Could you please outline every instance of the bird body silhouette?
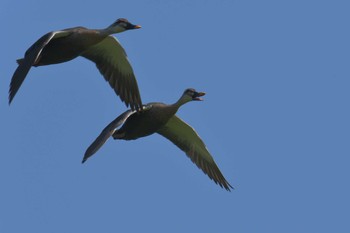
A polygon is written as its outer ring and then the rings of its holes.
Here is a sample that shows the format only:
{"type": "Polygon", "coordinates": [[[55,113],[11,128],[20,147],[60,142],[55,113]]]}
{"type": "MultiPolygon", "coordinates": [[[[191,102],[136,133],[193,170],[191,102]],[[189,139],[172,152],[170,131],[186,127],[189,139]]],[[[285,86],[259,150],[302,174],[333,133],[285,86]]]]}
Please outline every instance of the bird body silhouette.
{"type": "Polygon", "coordinates": [[[133,140],[156,133],[160,134],[172,142],[187,154],[188,157],[211,179],[217,184],[229,191],[232,187],[227,181],[222,174],[202,140],[193,128],[175,115],[178,109],[184,104],[191,101],[198,101],[202,100],[201,96],[206,94],[202,92],[198,92],[191,88],[185,90],[182,96],[176,103],[169,105],[162,103],[150,103],[144,106],[142,111],[138,112],[130,110],[126,111],[105,127],[101,133],[89,147],[86,151],[82,162],[84,162],[101,148],[104,143],[111,137],[115,139],[129,140],[133,140]]]}
{"type": "Polygon", "coordinates": [[[105,29],[88,29],[84,27],[76,27],[47,33],[34,43],[26,52],[24,58],[18,59],[18,67],[14,73],[10,84],[9,97],[10,104],[23,82],[32,66],[36,67],[67,62],[79,56],[83,57],[94,62],[105,79],[124,102],[134,110],[142,108],[142,103],[136,79],[132,68],[128,60],[126,53],[116,38],[110,35],[128,30],[141,28],[139,25],[134,25],[125,19],[119,19],[105,29]]]}

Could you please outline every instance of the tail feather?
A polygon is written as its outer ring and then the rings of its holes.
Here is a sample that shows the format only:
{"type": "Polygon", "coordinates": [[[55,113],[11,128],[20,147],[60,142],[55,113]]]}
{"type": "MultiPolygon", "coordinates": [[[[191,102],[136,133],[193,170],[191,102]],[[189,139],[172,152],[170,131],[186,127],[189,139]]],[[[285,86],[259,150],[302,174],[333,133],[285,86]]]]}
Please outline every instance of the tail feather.
{"type": "Polygon", "coordinates": [[[20,58],[22,59],[17,59],[16,61],[18,65],[21,65],[23,62],[24,58],[20,58]]]}

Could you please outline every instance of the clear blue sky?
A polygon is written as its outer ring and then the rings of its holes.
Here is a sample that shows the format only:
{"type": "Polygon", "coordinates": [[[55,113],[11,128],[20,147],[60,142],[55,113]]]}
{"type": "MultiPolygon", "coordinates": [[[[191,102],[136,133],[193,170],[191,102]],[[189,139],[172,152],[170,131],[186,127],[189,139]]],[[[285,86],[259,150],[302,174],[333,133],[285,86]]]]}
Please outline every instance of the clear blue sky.
{"type": "Polygon", "coordinates": [[[349,218],[350,110],[350,60],[349,1],[269,1],[218,0],[172,1],[151,0],[141,1],[22,1],[4,0],[0,2],[1,46],[0,110],[1,114],[0,199],[0,231],[8,233],[23,232],[85,232],[267,232],[271,233],[350,232],[349,218]],[[204,140],[224,175],[235,188],[230,194],[209,180],[175,145],[157,135],[135,141],[108,141],[102,149],[83,166],[81,162],[85,150],[107,124],[126,109],[90,61],[79,58],[64,64],[33,68],[10,107],[7,102],[8,85],[16,66],[15,59],[22,57],[27,48],[46,32],[76,26],[104,28],[120,17],[126,17],[133,23],[142,25],[142,29],[116,35],[128,53],[138,80],[143,102],[161,101],[169,104],[177,100],[185,88],[190,87],[206,92],[205,101],[188,103],[177,114],[194,127],[204,140]]]}

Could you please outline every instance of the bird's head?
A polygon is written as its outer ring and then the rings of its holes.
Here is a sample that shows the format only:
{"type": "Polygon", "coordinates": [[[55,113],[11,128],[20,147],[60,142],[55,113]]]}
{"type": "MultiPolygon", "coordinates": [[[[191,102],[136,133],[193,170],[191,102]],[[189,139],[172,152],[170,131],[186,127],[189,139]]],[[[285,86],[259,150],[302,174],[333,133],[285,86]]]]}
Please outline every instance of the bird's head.
{"type": "Polygon", "coordinates": [[[124,31],[134,29],[138,29],[142,27],[139,25],[135,25],[129,22],[127,19],[123,18],[120,18],[117,20],[112,24],[108,27],[114,33],[119,33],[124,31]]]}
{"type": "Polygon", "coordinates": [[[194,101],[202,101],[203,99],[199,97],[206,95],[205,94],[204,92],[197,92],[196,90],[192,88],[189,88],[185,90],[182,96],[182,97],[185,102],[194,101]]]}

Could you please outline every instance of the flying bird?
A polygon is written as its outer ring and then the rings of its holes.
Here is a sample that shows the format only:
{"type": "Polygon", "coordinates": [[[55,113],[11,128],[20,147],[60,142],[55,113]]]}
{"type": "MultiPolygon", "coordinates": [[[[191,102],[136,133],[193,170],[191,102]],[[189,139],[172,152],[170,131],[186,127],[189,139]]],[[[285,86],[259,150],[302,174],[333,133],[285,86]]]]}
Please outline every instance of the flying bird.
{"type": "Polygon", "coordinates": [[[207,148],[202,140],[193,128],[175,115],[179,108],[186,103],[192,101],[201,101],[205,93],[189,88],[185,90],[181,97],[176,103],[169,105],[157,102],[147,104],[143,106],[143,110],[139,112],[131,110],[126,111],[105,127],[101,133],[89,147],[86,151],[82,163],[99,150],[111,135],[114,139],[132,140],[147,136],[156,133],[160,134],[169,140],[181,149],[205,174],[217,184],[229,191],[232,187],[224,177],[207,148]]]}
{"type": "Polygon", "coordinates": [[[142,108],[142,104],[136,79],[132,68],[129,62],[125,51],[118,41],[112,34],[119,33],[128,30],[141,28],[141,26],[132,24],[126,19],[120,18],[105,29],[88,29],[84,27],[77,27],[56,31],[49,32],[36,41],[25,53],[25,57],[17,60],[18,66],[14,73],[10,84],[9,95],[9,105],[19,89],[32,66],[34,67],[61,63],[69,61],[79,56],[81,56],[95,63],[98,69],[123,102],[133,110],[138,110],[142,108]]]}

